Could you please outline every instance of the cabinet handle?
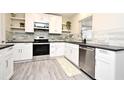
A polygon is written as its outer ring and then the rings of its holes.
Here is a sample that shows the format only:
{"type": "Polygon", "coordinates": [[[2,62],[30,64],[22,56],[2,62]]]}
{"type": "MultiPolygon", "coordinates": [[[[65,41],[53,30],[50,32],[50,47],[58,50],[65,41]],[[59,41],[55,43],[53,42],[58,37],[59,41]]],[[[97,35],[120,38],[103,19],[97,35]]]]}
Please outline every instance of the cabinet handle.
{"type": "Polygon", "coordinates": [[[18,51],[20,54],[20,49],[18,51]]]}
{"type": "Polygon", "coordinates": [[[8,67],[8,60],[6,60],[6,67],[8,67]]]}
{"type": "Polygon", "coordinates": [[[9,50],[13,49],[13,47],[10,47],[9,50]]]}
{"type": "Polygon", "coordinates": [[[109,53],[105,50],[99,50],[99,52],[106,54],[107,54],[109,53]]]}

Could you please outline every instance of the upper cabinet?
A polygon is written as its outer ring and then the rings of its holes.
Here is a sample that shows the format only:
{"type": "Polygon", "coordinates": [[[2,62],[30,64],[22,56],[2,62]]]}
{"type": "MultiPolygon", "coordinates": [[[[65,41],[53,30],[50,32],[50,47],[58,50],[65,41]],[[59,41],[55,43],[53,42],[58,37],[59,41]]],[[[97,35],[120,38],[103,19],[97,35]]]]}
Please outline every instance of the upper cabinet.
{"type": "Polygon", "coordinates": [[[34,22],[40,22],[44,21],[49,23],[49,33],[54,34],[61,34],[62,30],[62,17],[60,16],[47,14],[39,13],[26,13],[25,16],[25,32],[34,32],[34,22]]]}
{"type": "Polygon", "coordinates": [[[34,16],[33,13],[26,13],[25,16],[25,32],[30,32],[31,33],[32,32],[33,34],[34,30],[34,18],[36,18],[32,16],[34,16]]]}
{"type": "Polygon", "coordinates": [[[54,34],[61,34],[62,32],[62,16],[52,15],[50,15],[49,18],[50,19],[49,24],[49,33],[54,34]]]}

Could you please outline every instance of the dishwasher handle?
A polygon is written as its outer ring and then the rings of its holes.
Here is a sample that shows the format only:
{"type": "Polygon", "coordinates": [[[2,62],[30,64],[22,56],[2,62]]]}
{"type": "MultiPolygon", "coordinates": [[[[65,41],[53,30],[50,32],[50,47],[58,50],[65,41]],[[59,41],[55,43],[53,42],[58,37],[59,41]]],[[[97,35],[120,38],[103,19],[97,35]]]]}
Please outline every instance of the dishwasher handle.
{"type": "Polygon", "coordinates": [[[94,51],[96,49],[89,47],[85,47],[87,48],[83,47],[79,47],[80,49],[90,51],[94,51]]]}

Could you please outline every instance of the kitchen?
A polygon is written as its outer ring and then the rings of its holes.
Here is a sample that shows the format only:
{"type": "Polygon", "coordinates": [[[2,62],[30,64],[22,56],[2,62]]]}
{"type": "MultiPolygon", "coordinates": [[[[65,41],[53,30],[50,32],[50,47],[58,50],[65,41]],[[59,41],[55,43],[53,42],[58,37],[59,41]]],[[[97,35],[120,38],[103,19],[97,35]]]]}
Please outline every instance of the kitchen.
{"type": "Polygon", "coordinates": [[[99,14],[83,13],[4,13],[0,15],[0,26],[1,24],[0,31],[1,29],[0,36],[0,44],[1,42],[0,49],[0,79],[3,80],[34,80],[93,80],[124,80],[124,72],[123,70],[124,66],[123,60],[124,52],[124,44],[123,40],[124,40],[123,34],[124,34],[123,28],[124,24],[123,18],[124,14],[104,14],[97,13],[99,14]]]}

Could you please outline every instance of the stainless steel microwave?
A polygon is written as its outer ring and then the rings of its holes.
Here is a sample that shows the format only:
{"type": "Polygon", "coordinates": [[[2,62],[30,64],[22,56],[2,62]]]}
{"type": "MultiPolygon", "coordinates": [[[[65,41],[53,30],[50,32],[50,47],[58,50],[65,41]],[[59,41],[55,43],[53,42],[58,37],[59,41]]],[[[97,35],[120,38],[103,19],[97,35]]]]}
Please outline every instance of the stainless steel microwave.
{"type": "Polygon", "coordinates": [[[40,22],[34,22],[34,29],[35,29],[48,30],[49,30],[49,23],[47,22],[42,21],[40,22]]]}

